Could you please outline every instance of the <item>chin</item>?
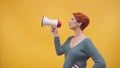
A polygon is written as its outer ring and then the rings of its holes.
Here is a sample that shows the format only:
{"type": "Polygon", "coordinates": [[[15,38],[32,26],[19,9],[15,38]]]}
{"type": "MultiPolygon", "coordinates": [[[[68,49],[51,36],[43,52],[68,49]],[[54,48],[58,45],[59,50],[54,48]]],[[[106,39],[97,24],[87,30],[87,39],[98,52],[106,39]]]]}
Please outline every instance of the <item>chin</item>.
{"type": "Polygon", "coordinates": [[[69,25],[69,29],[73,29],[72,30],[76,28],[71,26],[72,27],[70,27],[69,25]]]}
{"type": "Polygon", "coordinates": [[[69,29],[72,29],[73,31],[74,28],[69,27],[69,29]]]}

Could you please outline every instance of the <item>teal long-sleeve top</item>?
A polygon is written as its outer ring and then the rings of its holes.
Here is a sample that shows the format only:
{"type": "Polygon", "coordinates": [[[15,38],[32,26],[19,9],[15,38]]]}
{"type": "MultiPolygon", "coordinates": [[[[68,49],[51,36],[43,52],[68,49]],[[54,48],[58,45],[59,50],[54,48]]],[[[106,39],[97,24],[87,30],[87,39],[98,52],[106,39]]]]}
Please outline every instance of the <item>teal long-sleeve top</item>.
{"type": "Polygon", "coordinates": [[[93,68],[106,68],[106,64],[102,56],[92,42],[89,38],[86,38],[81,42],[75,46],[71,48],[70,47],[70,43],[73,36],[72,36],[70,37],[69,37],[63,45],[61,45],[60,40],[60,38],[58,37],[54,37],[55,48],[56,50],[57,55],[60,55],[65,54],[65,59],[64,63],[63,68],[73,68],[71,67],[75,64],[80,68],[86,68],[86,64],[88,59],[91,58],[93,59],[94,63],[93,68]]]}

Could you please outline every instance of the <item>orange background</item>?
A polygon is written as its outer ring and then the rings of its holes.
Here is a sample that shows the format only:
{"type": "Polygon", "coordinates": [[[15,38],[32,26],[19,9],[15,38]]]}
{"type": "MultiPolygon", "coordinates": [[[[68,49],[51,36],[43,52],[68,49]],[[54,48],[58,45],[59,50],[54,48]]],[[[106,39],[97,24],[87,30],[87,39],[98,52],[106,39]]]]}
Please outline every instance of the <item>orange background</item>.
{"type": "MultiPolygon", "coordinates": [[[[87,36],[92,39],[92,40],[105,59],[107,64],[107,68],[120,68],[119,62],[120,58],[120,53],[119,55],[120,47],[120,0],[0,0],[0,64],[1,68],[62,68],[62,67],[64,60],[64,56],[59,56],[59,57],[56,55],[53,41],[53,37],[51,33],[50,32],[50,27],[43,27],[43,29],[40,25],[43,14],[44,15],[52,19],[58,19],[63,22],[62,27],[58,29],[61,40],[61,43],[65,43],[64,42],[69,36],[73,35],[73,33],[68,27],[68,21],[69,21],[71,17],[73,12],[82,12],[87,15],[88,15],[91,21],[89,26],[84,31],[87,36]]],[[[90,58],[87,63],[88,63],[87,68],[92,68],[93,64],[93,62],[90,58]]]]}

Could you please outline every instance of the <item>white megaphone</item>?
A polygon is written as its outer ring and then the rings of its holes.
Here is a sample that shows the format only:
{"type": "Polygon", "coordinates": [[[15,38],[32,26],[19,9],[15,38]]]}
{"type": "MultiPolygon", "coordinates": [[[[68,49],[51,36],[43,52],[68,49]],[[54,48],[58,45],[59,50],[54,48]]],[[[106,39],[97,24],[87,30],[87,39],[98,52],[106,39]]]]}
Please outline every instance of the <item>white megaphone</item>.
{"type": "Polygon", "coordinates": [[[61,23],[59,20],[52,20],[48,18],[45,16],[43,16],[41,25],[42,27],[45,26],[52,26],[61,27],[62,24],[61,23]]]}

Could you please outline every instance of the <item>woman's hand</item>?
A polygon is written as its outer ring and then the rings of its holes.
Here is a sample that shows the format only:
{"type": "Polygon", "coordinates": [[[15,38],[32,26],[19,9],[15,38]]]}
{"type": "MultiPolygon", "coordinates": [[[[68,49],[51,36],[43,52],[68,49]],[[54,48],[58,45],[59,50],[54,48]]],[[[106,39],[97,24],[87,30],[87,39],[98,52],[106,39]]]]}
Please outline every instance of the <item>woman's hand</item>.
{"type": "Polygon", "coordinates": [[[51,26],[51,33],[55,36],[53,37],[58,37],[58,33],[57,28],[56,26],[51,26]]]}

